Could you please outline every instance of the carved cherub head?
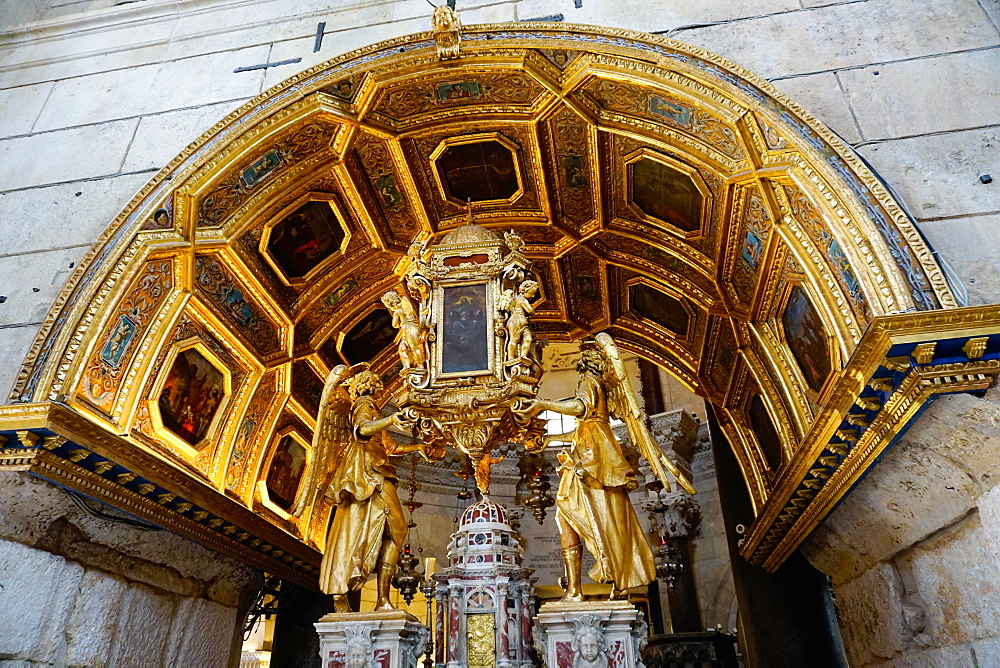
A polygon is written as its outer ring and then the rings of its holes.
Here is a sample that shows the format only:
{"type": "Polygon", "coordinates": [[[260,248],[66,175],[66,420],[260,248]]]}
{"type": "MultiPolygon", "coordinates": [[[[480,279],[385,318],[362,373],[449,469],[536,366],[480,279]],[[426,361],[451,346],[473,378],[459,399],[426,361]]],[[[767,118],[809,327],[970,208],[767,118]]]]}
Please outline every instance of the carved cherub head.
{"type": "Polygon", "coordinates": [[[577,628],[573,639],[572,646],[574,653],[574,668],[606,668],[608,664],[606,652],[607,644],[603,634],[596,623],[580,623],[577,628]]]}
{"type": "Polygon", "coordinates": [[[352,636],[347,642],[347,660],[346,664],[347,668],[369,668],[370,664],[370,657],[372,649],[372,642],[363,634],[352,636]]]}
{"type": "Polygon", "coordinates": [[[401,297],[396,291],[390,290],[381,297],[382,302],[388,309],[393,310],[397,309],[401,303],[401,297]]]}
{"type": "Polygon", "coordinates": [[[539,287],[538,283],[533,280],[526,280],[521,283],[518,289],[521,295],[529,299],[533,298],[537,294],[539,287]]]}
{"type": "Polygon", "coordinates": [[[447,5],[443,4],[436,7],[432,14],[431,20],[435,29],[439,31],[444,31],[455,30],[460,26],[458,14],[447,5]]]}

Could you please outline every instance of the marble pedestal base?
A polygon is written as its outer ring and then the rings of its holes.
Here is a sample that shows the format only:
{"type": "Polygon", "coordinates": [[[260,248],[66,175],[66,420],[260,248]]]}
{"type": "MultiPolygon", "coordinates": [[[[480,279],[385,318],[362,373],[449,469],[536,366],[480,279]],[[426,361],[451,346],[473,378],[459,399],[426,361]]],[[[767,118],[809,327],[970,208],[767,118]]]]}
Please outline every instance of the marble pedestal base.
{"type": "Polygon", "coordinates": [[[320,639],[320,655],[323,668],[415,668],[417,659],[423,653],[429,634],[428,630],[411,615],[403,611],[395,611],[360,613],[334,613],[324,616],[315,626],[320,639]]]}
{"type": "Polygon", "coordinates": [[[578,603],[548,603],[542,606],[534,621],[536,650],[544,655],[547,668],[638,668],[643,666],[640,656],[640,650],[646,639],[647,629],[642,613],[626,601],[589,601],[578,603]]]}

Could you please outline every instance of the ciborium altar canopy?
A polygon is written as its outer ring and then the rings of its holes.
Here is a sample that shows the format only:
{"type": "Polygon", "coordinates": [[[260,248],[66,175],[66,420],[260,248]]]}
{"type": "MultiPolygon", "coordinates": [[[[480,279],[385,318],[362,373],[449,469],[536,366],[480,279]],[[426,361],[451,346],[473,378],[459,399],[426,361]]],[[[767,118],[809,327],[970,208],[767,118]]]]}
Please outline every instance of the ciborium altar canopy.
{"type": "Polygon", "coordinates": [[[524,241],[511,231],[502,237],[474,223],[471,204],[466,224],[450,232],[437,245],[415,244],[409,250],[410,265],[404,278],[405,290],[388,292],[382,297],[397,326],[404,391],[398,403],[406,420],[414,423],[414,436],[436,447],[455,447],[473,460],[477,485],[484,494],[489,492],[491,452],[498,443],[537,440],[545,430],[543,421],[518,419],[514,412],[535,397],[541,377],[540,344],[534,340],[528,322],[539,287],[533,277],[530,262],[520,251],[524,241]]]}

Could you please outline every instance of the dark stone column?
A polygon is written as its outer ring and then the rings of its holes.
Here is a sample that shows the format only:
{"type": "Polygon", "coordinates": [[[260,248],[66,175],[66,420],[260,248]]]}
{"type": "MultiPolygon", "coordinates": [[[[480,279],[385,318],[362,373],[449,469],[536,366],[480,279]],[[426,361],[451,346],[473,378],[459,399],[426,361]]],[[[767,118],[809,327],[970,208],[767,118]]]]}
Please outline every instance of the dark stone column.
{"type": "Polygon", "coordinates": [[[314,625],[320,618],[334,609],[332,597],[317,591],[309,590],[287,582],[282,582],[282,588],[286,593],[282,595],[281,607],[276,616],[270,665],[274,668],[320,668],[319,641],[314,625]]]}
{"type": "Polygon", "coordinates": [[[748,666],[765,668],[847,668],[847,663],[836,619],[832,597],[826,577],[814,568],[796,551],[774,575],[752,565],[739,554],[737,543],[740,538],[735,529],[737,523],[749,527],[754,519],[749,493],[737,460],[716,419],[711,405],[706,405],[716,467],[719,493],[730,552],[733,575],[741,619],[741,638],[748,654],[748,666]]]}
{"type": "Polygon", "coordinates": [[[685,535],[666,538],[667,543],[673,547],[677,562],[683,566],[683,571],[672,588],[668,588],[667,596],[672,624],[674,633],[703,631],[692,564],[689,538],[685,535]]]}

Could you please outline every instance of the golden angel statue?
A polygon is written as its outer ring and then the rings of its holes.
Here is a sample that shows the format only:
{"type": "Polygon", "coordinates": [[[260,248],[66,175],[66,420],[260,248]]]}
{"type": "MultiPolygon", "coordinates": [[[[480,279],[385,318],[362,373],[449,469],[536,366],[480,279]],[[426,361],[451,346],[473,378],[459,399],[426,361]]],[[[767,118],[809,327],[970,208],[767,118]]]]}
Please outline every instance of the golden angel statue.
{"type": "Polygon", "coordinates": [[[457,13],[446,4],[436,6],[432,14],[431,19],[433,25],[438,56],[441,60],[458,58],[460,54],[461,30],[461,22],[457,13]]]}
{"type": "Polygon", "coordinates": [[[655,577],[655,566],[652,552],[628,495],[637,485],[635,472],[626,459],[610,425],[611,418],[616,417],[624,422],[633,443],[665,486],[669,484],[664,468],[689,492],[694,493],[694,487],[660,449],[646,427],[644,414],[640,407],[613,339],[601,332],[593,342],[585,342],[578,366],[579,377],[575,398],[561,401],[534,400],[522,414],[527,417],[547,410],[577,417],[577,427],[570,433],[544,436],[543,447],[554,441],[571,440],[571,447],[559,453],[560,482],[556,497],[556,514],[568,583],[564,601],[583,601],[581,580],[582,542],[597,562],[589,574],[594,581],[612,584],[612,599],[624,598],[629,588],[649,584],[655,577]]]}
{"type": "Polygon", "coordinates": [[[360,589],[373,571],[377,576],[377,610],[394,609],[389,600],[390,584],[408,531],[398,496],[396,470],[387,457],[419,450],[426,455],[427,451],[422,444],[404,445],[396,443],[385,430],[401,423],[398,414],[381,417],[373,396],[382,389],[381,381],[364,363],[349,368],[341,364],[332,370],[324,387],[313,442],[314,463],[306,474],[304,492],[292,513],[299,516],[321,491],[338,507],[327,536],[319,580],[322,591],[333,596],[337,612],[350,612],[346,596],[349,591],[360,589]]]}
{"type": "Polygon", "coordinates": [[[508,312],[506,323],[507,336],[506,357],[507,361],[529,357],[532,351],[533,335],[529,325],[529,318],[534,312],[534,308],[530,301],[537,295],[539,286],[535,280],[526,280],[521,282],[515,295],[514,290],[507,290],[502,297],[500,305],[501,310],[508,312]]]}
{"type": "Polygon", "coordinates": [[[408,297],[402,296],[395,291],[390,290],[383,295],[381,300],[392,315],[392,326],[399,330],[397,334],[399,356],[404,368],[408,369],[423,368],[426,359],[425,348],[425,342],[427,335],[427,327],[419,316],[415,307],[408,297]]]}

